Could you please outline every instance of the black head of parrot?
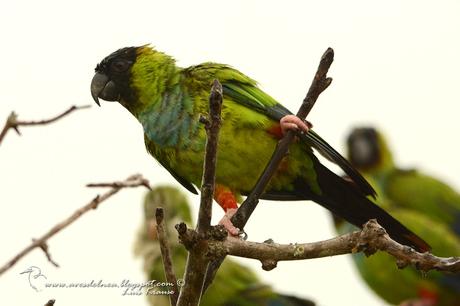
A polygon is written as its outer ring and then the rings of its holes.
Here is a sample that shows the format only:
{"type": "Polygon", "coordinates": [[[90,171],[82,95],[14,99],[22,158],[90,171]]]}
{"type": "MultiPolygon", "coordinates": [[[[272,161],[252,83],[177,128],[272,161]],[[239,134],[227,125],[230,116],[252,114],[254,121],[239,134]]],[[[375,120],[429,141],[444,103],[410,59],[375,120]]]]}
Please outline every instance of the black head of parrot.
{"type": "Polygon", "coordinates": [[[91,94],[96,103],[100,106],[99,99],[100,98],[107,101],[120,101],[121,98],[129,94],[129,81],[131,68],[136,59],[138,47],[125,47],[114,52],[105,58],[96,66],[95,71],[96,72],[91,83],[91,94]]]}
{"type": "Polygon", "coordinates": [[[352,164],[359,169],[364,169],[372,167],[377,164],[380,160],[380,146],[377,132],[375,128],[369,127],[364,127],[360,128],[356,128],[352,131],[348,137],[347,141],[347,145],[348,149],[349,159],[352,164]]]}

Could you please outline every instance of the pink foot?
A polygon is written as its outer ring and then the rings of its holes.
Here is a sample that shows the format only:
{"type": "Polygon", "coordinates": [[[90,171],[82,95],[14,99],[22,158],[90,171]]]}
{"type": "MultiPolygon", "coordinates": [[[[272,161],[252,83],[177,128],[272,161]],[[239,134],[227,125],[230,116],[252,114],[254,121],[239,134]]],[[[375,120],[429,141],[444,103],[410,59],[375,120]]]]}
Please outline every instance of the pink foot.
{"type": "Polygon", "coordinates": [[[223,217],[219,222],[220,225],[223,225],[231,236],[238,236],[240,231],[239,230],[239,229],[234,226],[231,221],[231,217],[234,215],[237,210],[236,208],[231,208],[229,209],[228,209],[223,217]]]}
{"type": "Polygon", "coordinates": [[[431,299],[425,298],[419,298],[421,299],[416,299],[408,300],[403,302],[398,306],[435,306],[436,304],[436,302],[431,299]]]}
{"type": "Polygon", "coordinates": [[[301,119],[294,115],[287,115],[280,119],[280,125],[282,133],[284,134],[289,130],[293,130],[295,131],[300,130],[304,132],[308,132],[311,127],[312,129],[312,125],[310,122],[306,121],[302,121],[301,119]]]}

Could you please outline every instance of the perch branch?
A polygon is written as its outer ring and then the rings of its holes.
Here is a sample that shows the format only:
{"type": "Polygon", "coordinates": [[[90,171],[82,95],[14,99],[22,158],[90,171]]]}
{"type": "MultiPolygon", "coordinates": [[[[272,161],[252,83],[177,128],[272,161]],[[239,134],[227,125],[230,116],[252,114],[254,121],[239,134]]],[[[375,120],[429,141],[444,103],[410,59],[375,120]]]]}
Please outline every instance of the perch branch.
{"type": "Polygon", "coordinates": [[[173,284],[173,294],[169,295],[170,297],[171,306],[175,306],[177,303],[179,292],[177,284],[177,279],[175,274],[171,256],[170,249],[165,228],[164,216],[164,212],[163,208],[159,207],[156,210],[156,229],[158,234],[158,238],[163,261],[164,270],[165,270],[166,281],[173,284]]]}
{"type": "MultiPolygon", "coordinates": [[[[0,267],[0,275],[11,268],[13,266],[23,257],[34,249],[38,247],[42,249],[47,250],[47,247],[44,249],[47,240],[74,222],[84,214],[93,209],[97,208],[99,204],[111,197],[123,188],[143,186],[148,185],[148,181],[138,174],[128,177],[126,180],[109,184],[111,189],[102,195],[98,195],[87,204],[77,210],[67,218],[54,226],[46,233],[38,239],[34,239],[32,243],[20,252],[4,265],[5,266],[0,267]]],[[[102,184],[88,184],[89,187],[100,186],[102,184]]],[[[50,260],[49,253],[45,250],[45,254],[50,260]]]]}
{"type": "MultiPolygon", "coordinates": [[[[277,168],[282,159],[287,155],[289,147],[295,136],[295,131],[289,130],[279,142],[269,162],[249,195],[239,208],[231,220],[234,226],[242,230],[246,224],[249,218],[256,207],[263,192],[277,168]]],[[[303,101],[296,115],[301,119],[305,120],[315,103],[320,94],[331,84],[332,78],[326,77],[328,71],[333,61],[334,56],[334,52],[332,48],[328,48],[322,56],[317,70],[306,96],[303,101]]],[[[205,291],[211,283],[224,258],[214,260],[210,264],[207,273],[203,291],[205,291]]]]}
{"type": "Polygon", "coordinates": [[[412,265],[419,270],[423,271],[436,270],[444,272],[460,273],[460,257],[447,257],[449,258],[438,257],[430,253],[420,253],[409,247],[401,244],[390,238],[383,227],[379,225],[374,218],[366,223],[361,231],[357,231],[336,237],[328,240],[310,243],[292,244],[279,244],[271,242],[261,243],[246,241],[230,237],[223,241],[209,241],[209,254],[224,254],[248,258],[256,259],[262,262],[262,267],[266,270],[270,270],[276,267],[278,261],[311,259],[360,252],[364,252],[368,257],[378,251],[382,251],[386,252],[394,257],[399,268],[403,268],[409,265],[412,265]]]}
{"type": "Polygon", "coordinates": [[[204,167],[201,190],[201,197],[198,221],[197,224],[197,230],[199,238],[195,244],[189,249],[184,280],[184,284],[179,295],[178,306],[190,306],[199,305],[205,276],[208,266],[209,260],[206,256],[207,244],[207,239],[205,235],[211,228],[210,224],[212,211],[212,203],[214,191],[216,166],[218,137],[221,121],[222,91],[222,87],[218,80],[214,80],[209,99],[210,111],[209,119],[205,119],[199,120],[206,125],[207,138],[205,155],[204,160],[204,167]]]}
{"type": "Polygon", "coordinates": [[[68,109],[64,112],[52,118],[48,119],[41,120],[35,121],[22,121],[17,119],[17,115],[15,112],[11,112],[7,119],[3,128],[0,133],[0,144],[1,144],[5,136],[10,129],[14,129],[18,135],[21,135],[19,128],[21,126],[27,126],[46,125],[54,122],[68,115],[74,111],[91,107],[90,105],[78,106],[73,105],[68,109]]]}

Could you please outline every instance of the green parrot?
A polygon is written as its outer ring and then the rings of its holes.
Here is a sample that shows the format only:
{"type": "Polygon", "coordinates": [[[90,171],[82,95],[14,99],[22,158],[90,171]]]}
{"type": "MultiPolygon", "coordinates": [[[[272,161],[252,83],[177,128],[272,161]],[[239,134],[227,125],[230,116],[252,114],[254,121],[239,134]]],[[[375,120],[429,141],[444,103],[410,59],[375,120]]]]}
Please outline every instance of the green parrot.
{"type": "MultiPolygon", "coordinates": [[[[120,48],[97,64],[91,86],[91,94],[98,105],[100,98],[107,101],[117,101],[136,117],[143,127],[146,148],[173,177],[191,192],[197,193],[195,186],[200,186],[206,137],[204,126],[199,123],[199,116],[208,112],[208,97],[213,80],[218,78],[223,88],[222,126],[218,145],[215,199],[229,215],[236,211],[238,195],[247,195],[252,189],[268,161],[278,141],[286,129],[298,130],[299,141],[291,145],[289,154],[284,160],[268,185],[262,198],[272,200],[313,200],[349,222],[360,227],[371,218],[376,218],[394,239],[423,252],[431,249],[427,243],[367,198],[368,194],[375,197],[375,192],[363,177],[336,151],[302,121],[258,87],[255,81],[237,70],[223,64],[205,63],[187,68],[177,67],[173,58],[148,46],[120,48]],[[354,183],[343,179],[322,165],[314,154],[312,148],[339,165],[354,183]]],[[[239,230],[226,224],[230,234],[237,234],[239,230]]]]}
{"type": "MultiPolygon", "coordinates": [[[[432,243],[433,253],[439,256],[460,256],[460,195],[446,184],[432,177],[423,174],[415,170],[404,170],[397,167],[394,163],[391,151],[382,135],[375,128],[355,128],[348,138],[347,144],[349,158],[351,162],[364,176],[379,193],[379,197],[376,202],[404,224],[432,243]]],[[[411,267],[399,271],[390,255],[383,253],[377,253],[368,258],[361,254],[354,254],[353,259],[361,275],[372,290],[389,303],[396,304],[410,300],[411,305],[428,305],[451,306],[460,305],[460,275],[450,275],[432,271],[424,275],[411,267]]],[[[352,230],[350,225],[335,219],[338,232],[343,233],[352,230]]],[[[410,305],[407,301],[401,305],[410,305]]]]}
{"type": "MultiPolygon", "coordinates": [[[[362,278],[375,293],[387,302],[393,305],[398,305],[427,306],[460,306],[460,277],[456,275],[447,275],[433,270],[424,274],[412,267],[407,267],[402,270],[398,269],[392,256],[383,252],[379,252],[367,258],[363,253],[352,254],[352,259],[362,278]]],[[[460,240],[445,224],[435,221],[425,214],[412,210],[394,207],[388,210],[391,214],[403,222],[410,228],[418,231],[421,237],[428,238],[432,241],[432,250],[434,254],[447,257],[460,253],[460,240]]],[[[353,226],[346,222],[336,220],[336,226],[338,233],[343,234],[355,230],[353,226]]]]}
{"type": "Polygon", "coordinates": [[[444,183],[437,179],[424,174],[414,169],[404,169],[400,168],[395,165],[391,151],[383,135],[374,128],[356,128],[350,135],[347,142],[349,158],[354,167],[367,177],[371,177],[376,183],[382,191],[381,193],[396,206],[416,210],[426,214],[440,222],[447,224],[457,235],[460,235],[460,194],[444,183]]]}
{"type": "MultiPolygon", "coordinates": [[[[187,251],[179,242],[177,233],[174,229],[174,225],[180,222],[185,222],[191,226],[192,221],[189,204],[184,194],[174,187],[160,186],[155,188],[146,195],[144,202],[144,221],[139,231],[135,244],[135,255],[143,259],[144,269],[148,280],[165,281],[163,263],[157,237],[155,215],[156,207],[164,207],[166,228],[176,275],[180,279],[184,273],[187,251]]],[[[211,286],[201,300],[200,306],[314,306],[313,302],[295,297],[276,293],[270,286],[262,283],[255,273],[247,267],[227,258],[223,263],[211,286]]],[[[151,295],[147,295],[149,302],[152,306],[169,306],[169,297],[165,295],[151,295]]]]}

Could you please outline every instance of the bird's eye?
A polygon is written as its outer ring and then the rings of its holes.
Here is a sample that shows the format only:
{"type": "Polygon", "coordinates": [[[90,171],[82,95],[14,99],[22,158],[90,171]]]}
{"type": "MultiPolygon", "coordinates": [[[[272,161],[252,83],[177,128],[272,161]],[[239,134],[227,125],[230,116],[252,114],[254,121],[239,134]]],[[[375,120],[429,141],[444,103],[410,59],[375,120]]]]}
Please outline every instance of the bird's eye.
{"type": "Polygon", "coordinates": [[[120,72],[118,73],[125,72],[129,67],[129,62],[125,60],[120,60],[113,62],[111,66],[113,67],[111,68],[116,72],[120,72]]]}

